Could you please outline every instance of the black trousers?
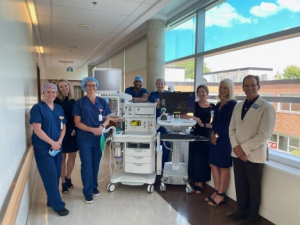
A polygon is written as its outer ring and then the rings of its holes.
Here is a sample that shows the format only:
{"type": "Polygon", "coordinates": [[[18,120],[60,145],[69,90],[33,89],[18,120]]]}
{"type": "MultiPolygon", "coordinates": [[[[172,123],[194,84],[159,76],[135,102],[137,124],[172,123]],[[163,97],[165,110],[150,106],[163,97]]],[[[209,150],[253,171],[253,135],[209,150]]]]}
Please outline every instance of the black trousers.
{"type": "Polygon", "coordinates": [[[244,162],[238,158],[233,157],[233,161],[235,180],[236,195],[237,199],[238,211],[239,213],[247,215],[247,219],[254,222],[257,222],[259,218],[259,208],[261,201],[261,184],[263,164],[259,163],[253,163],[249,161],[244,162]]]}

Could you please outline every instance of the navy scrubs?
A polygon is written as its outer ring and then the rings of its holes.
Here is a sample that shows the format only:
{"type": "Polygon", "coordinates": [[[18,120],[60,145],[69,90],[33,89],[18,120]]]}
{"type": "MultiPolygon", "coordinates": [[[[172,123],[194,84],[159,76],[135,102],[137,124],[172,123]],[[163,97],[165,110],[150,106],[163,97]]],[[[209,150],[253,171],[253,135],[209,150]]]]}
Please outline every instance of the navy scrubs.
{"type": "MultiPolygon", "coordinates": [[[[163,155],[162,158],[162,168],[164,168],[165,163],[169,161],[169,156],[170,150],[169,150],[165,147],[163,143],[162,144],[163,155]]],[[[149,98],[148,97],[149,102],[153,102],[152,103],[156,102],[156,99],[160,99],[160,93],[157,91],[153,92],[151,92],[149,98]]],[[[165,127],[164,126],[160,126],[158,130],[156,131],[161,133],[162,136],[162,134],[166,134],[168,133],[165,127]]],[[[158,118],[161,114],[160,109],[158,108],[156,108],[156,118],[158,118]]],[[[170,142],[166,141],[165,143],[168,148],[170,148],[170,142]]],[[[164,92],[169,92],[165,90],[164,90],[164,92]]]]}
{"type": "Polygon", "coordinates": [[[125,89],[125,93],[131,95],[133,98],[142,97],[142,96],[144,93],[148,94],[148,93],[147,89],[143,88],[140,88],[139,92],[136,94],[134,90],[134,89],[133,85],[132,87],[129,87],[125,89]]]}
{"type": "MultiPolygon", "coordinates": [[[[51,206],[55,211],[61,210],[64,206],[59,191],[59,182],[61,171],[62,155],[60,151],[55,157],[49,155],[49,150],[51,147],[51,145],[41,139],[33,132],[32,137],[32,143],[34,147],[34,152],[37,165],[39,171],[47,194],[48,200],[47,204],[51,206]]],[[[36,123],[41,124],[41,129],[46,133],[48,137],[55,141],[57,141],[59,138],[61,130],[61,123],[66,124],[66,119],[62,107],[54,103],[54,108],[52,111],[49,107],[45,102],[41,102],[34,105],[30,111],[30,124],[36,123]],[[64,117],[61,121],[60,117],[64,117]]]]}
{"type": "MultiPolygon", "coordinates": [[[[98,176],[100,161],[102,154],[100,147],[100,136],[96,136],[91,132],[84,131],[78,128],[77,131],[77,143],[80,151],[79,152],[81,160],[81,174],[83,186],[83,195],[86,197],[91,197],[98,187],[98,176]]],[[[95,128],[99,127],[105,120],[105,117],[109,115],[111,111],[108,104],[104,99],[97,97],[94,105],[86,95],[84,97],[76,101],[73,110],[73,116],[81,116],[81,122],[87,126],[95,128]]]]}

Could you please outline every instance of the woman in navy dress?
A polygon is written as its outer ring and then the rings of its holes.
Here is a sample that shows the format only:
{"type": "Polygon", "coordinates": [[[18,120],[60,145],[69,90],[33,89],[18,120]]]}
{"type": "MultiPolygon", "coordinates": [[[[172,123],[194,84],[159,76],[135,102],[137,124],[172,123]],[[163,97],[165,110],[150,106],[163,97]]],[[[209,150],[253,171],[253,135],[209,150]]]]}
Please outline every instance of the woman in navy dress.
{"type": "Polygon", "coordinates": [[[43,97],[43,101],[34,105],[30,111],[30,122],[33,127],[32,142],[34,149],[34,153],[38,169],[42,179],[47,195],[47,205],[53,208],[53,209],[58,215],[63,216],[67,215],[70,212],[65,208],[65,204],[62,200],[59,191],[59,181],[61,170],[62,155],[60,151],[65,132],[65,127],[66,119],[62,107],[54,103],[54,100],[56,96],[57,89],[56,85],[49,83],[45,83],[42,90],[43,97]],[[49,155],[55,152],[55,156],[49,155]]]}
{"type": "Polygon", "coordinates": [[[225,79],[220,82],[219,87],[219,93],[218,97],[220,100],[217,104],[214,113],[214,118],[212,123],[211,140],[210,146],[209,157],[208,161],[210,165],[212,172],[214,183],[215,188],[215,192],[211,196],[206,199],[209,205],[214,206],[224,203],[226,203],[227,197],[225,193],[228,187],[230,179],[230,168],[232,165],[231,153],[232,149],[229,137],[229,126],[233,110],[237,102],[234,98],[234,85],[232,80],[228,79],[225,79]]]}
{"type": "Polygon", "coordinates": [[[70,88],[70,84],[67,80],[61,79],[57,83],[58,94],[56,99],[55,99],[54,103],[61,105],[64,111],[67,120],[66,127],[66,133],[62,143],[62,162],[61,173],[62,189],[62,193],[66,194],[69,193],[69,188],[74,188],[71,179],[71,174],[75,165],[76,153],[78,151],[78,147],[76,141],[77,136],[76,133],[73,115],[72,114],[73,107],[75,103],[70,88]],[[68,154],[68,159],[66,163],[67,154],[68,154]]]}
{"type": "MultiPolygon", "coordinates": [[[[211,180],[211,172],[210,167],[208,163],[209,147],[209,142],[205,141],[195,141],[193,142],[189,142],[189,152],[188,171],[189,181],[195,191],[195,193],[199,194],[204,191],[204,183],[211,180]]],[[[207,85],[199,85],[197,88],[197,94],[198,100],[195,104],[195,110],[193,116],[182,116],[182,118],[191,118],[197,121],[197,124],[193,128],[192,134],[206,137],[210,138],[210,133],[211,123],[210,125],[211,117],[211,111],[214,110],[215,106],[214,104],[210,103],[207,99],[209,92],[207,85]]]]}
{"type": "Polygon", "coordinates": [[[100,138],[105,128],[109,123],[109,115],[111,111],[108,104],[105,99],[96,96],[96,92],[98,85],[98,80],[93,77],[87,77],[82,80],[81,85],[82,90],[88,94],[75,102],[73,109],[74,121],[77,128],[77,143],[80,150],[79,153],[81,161],[81,175],[83,186],[83,194],[85,198],[85,202],[90,204],[94,202],[93,196],[99,196],[100,194],[98,187],[98,175],[101,157],[102,155],[100,144],[100,138]]]}

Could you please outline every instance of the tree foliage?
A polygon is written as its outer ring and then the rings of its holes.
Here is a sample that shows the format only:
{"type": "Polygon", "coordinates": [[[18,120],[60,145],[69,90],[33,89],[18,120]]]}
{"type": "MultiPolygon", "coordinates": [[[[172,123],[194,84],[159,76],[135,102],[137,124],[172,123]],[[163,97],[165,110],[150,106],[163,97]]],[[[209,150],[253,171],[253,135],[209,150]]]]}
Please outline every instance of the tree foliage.
{"type": "MultiPolygon", "coordinates": [[[[174,67],[179,68],[185,68],[185,79],[194,79],[194,70],[195,72],[194,68],[195,66],[194,61],[190,60],[185,61],[179,62],[173,64],[174,67]]],[[[203,73],[206,73],[211,72],[210,68],[206,66],[208,65],[205,62],[203,69],[203,73]]]]}
{"type": "Polygon", "coordinates": [[[287,66],[284,70],[284,74],[283,72],[282,77],[284,79],[300,79],[300,67],[299,67],[295,65],[289,65],[291,66],[287,66]]]}

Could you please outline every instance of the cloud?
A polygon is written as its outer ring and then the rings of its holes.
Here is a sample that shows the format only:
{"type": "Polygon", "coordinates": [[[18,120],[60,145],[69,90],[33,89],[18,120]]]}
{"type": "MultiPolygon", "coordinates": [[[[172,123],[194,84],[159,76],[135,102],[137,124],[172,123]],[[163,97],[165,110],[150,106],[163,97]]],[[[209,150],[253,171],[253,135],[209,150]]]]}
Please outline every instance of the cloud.
{"type": "Polygon", "coordinates": [[[236,9],[229,4],[228,3],[224,3],[219,6],[217,6],[211,9],[206,12],[206,27],[215,26],[227,27],[231,27],[235,24],[240,24],[251,23],[251,19],[249,18],[243,17],[241,14],[237,13],[236,9]]]}
{"type": "Polygon", "coordinates": [[[280,7],[277,5],[273,3],[262,2],[259,6],[255,6],[250,9],[250,13],[258,17],[262,17],[266,18],[267,17],[276,14],[279,10],[280,12],[280,7]]]}
{"type": "Polygon", "coordinates": [[[293,12],[299,12],[300,10],[300,0],[277,0],[277,2],[280,8],[285,9],[287,9],[293,12]]]}

